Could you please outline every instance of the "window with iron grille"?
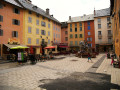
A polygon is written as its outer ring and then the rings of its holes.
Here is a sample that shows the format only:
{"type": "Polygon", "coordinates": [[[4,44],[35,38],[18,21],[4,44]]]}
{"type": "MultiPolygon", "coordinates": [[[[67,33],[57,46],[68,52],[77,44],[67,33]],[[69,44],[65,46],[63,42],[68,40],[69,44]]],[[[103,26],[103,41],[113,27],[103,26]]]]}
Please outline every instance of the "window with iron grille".
{"type": "Polygon", "coordinates": [[[13,12],[17,14],[20,14],[20,10],[17,8],[13,8],[13,12]]]}
{"type": "Polygon", "coordinates": [[[36,20],[36,25],[39,25],[39,20],[36,20]]]}
{"type": "Polygon", "coordinates": [[[28,22],[31,23],[32,23],[32,18],[30,17],[28,17],[28,22]]]}
{"type": "Polygon", "coordinates": [[[31,27],[28,27],[28,33],[32,33],[31,27]]]}
{"type": "Polygon", "coordinates": [[[46,24],[46,23],[42,21],[41,22],[41,26],[44,26],[45,28],[46,24]]]}
{"type": "Polygon", "coordinates": [[[47,35],[46,34],[45,30],[41,30],[41,34],[43,35],[47,35]]]}
{"type": "Polygon", "coordinates": [[[3,36],[3,31],[4,30],[0,29],[0,36],[3,36]]]}
{"type": "Polygon", "coordinates": [[[31,44],[31,38],[28,38],[28,44],[31,44]]]}
{"type": "Polygon", "coordinates": [[[20,25],[20,20],[14,19],[12,20],[14,25],[20,25]]]}
{"type": "Polygon", "coordinates": [[[12,37],[18,37],[18,32],[16,31],[12,31],[12,37]]]}
{"type": "Polygon", "coordinates": [[[0,15],[0,22],[3,22],[3,17],[4,16],[0,15]]]}

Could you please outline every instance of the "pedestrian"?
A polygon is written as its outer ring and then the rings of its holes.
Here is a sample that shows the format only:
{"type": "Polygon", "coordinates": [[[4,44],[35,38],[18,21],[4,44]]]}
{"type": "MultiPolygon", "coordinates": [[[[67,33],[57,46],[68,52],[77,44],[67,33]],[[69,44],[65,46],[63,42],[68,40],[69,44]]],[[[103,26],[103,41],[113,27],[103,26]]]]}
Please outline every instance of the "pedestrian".
{"type": "Polygon", "coordinates": [[[114,60],[114,53],[112,53],[111,58],[111,66],[113,64],[114,60]]]}
{"type": "Polygon", "coordinates": [[[88,63],[90,59],[92,63],[90,52],[89,54],[88,52],[88,63]]]}

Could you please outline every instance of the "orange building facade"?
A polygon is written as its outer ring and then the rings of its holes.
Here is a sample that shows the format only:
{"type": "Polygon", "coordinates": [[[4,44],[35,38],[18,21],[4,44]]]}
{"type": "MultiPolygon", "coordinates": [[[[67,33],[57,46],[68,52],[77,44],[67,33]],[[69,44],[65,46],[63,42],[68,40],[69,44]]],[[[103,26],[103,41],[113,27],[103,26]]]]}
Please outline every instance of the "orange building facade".
{"type": "Polygon", "coordinates": [[[0,47],[1,45],[0,52],[1,50],[0,55],[1,57],[2,53],[2,50],[3,44],[23,44],[23,37],[22,39],[23,35],[22,37],[23,27],[23,10],[22,10],[20,5],[19,5],[14,1],[13,3],[17,5],[15,6],[11,3],[12,4],[2,1],[0,1],[0,47]]]}
{"type": "Polygon", "coordinates": [[[68,43],[68,24],[66,22],[62,22],[61,31],[61,36],[62,34],[61,39],[61,43],[69,44],[68,43]]]}
{"type": "Polygon", "coordinates": [[[88,45],[89,46],[94,49],[95,49],[95,37],[94,24],[94,20],[90,21],[85,21],[84,24],[84,29],[85,37],[85,41],[87,41],[88,45]]]}

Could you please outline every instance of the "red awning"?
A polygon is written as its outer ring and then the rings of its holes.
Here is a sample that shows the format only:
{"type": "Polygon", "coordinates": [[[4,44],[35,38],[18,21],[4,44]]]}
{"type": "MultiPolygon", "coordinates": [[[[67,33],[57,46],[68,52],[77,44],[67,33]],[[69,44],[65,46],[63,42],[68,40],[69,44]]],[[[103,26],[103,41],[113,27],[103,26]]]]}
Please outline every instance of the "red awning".
{"type": "Polygon", "coordinates": [[[56,47],[54,46],[49,46],[47,47],[43,48],[45,49],[52,49],[56,47]]]}
{"type": "Polygon", "coordinates": [[[69,46],[60,46],[58,47],[65,48],[69,48],[69,46]]]}

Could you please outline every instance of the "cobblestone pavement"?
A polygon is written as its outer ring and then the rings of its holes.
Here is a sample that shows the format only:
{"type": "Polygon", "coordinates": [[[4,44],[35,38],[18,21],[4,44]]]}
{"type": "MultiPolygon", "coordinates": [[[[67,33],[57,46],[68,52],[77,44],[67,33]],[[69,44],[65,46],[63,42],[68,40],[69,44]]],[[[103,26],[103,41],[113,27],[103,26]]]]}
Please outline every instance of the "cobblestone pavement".
{"type": "Polygon", "coordinates": [[[93,62],[87,62],[87,58],[82,58],[74,57],[74,55],[67,56],[60,56],[56,59],[44,62],[40,62],[35,65],[31,65],[21,66],[14,68],[0,70],[0,90],[43,90],[39,88],[38,87],[38,86],[44,84],[43,82],[39,82],[41,81],[39,80],[50,79],[54,80],[58,78],[63,78],[70,75],[71,74],[75,72],[83,72],[83,73],[87,71],[92,65],[98,61],[98,59],[102,57],[103,55],[104,54],[100,54],[97,58],[92,58],[93,62]],[[60,58],[61,58],[63,59],[58,59],[60,58]],[[65,57],[63,58],[61,57],[65,57]]]}

